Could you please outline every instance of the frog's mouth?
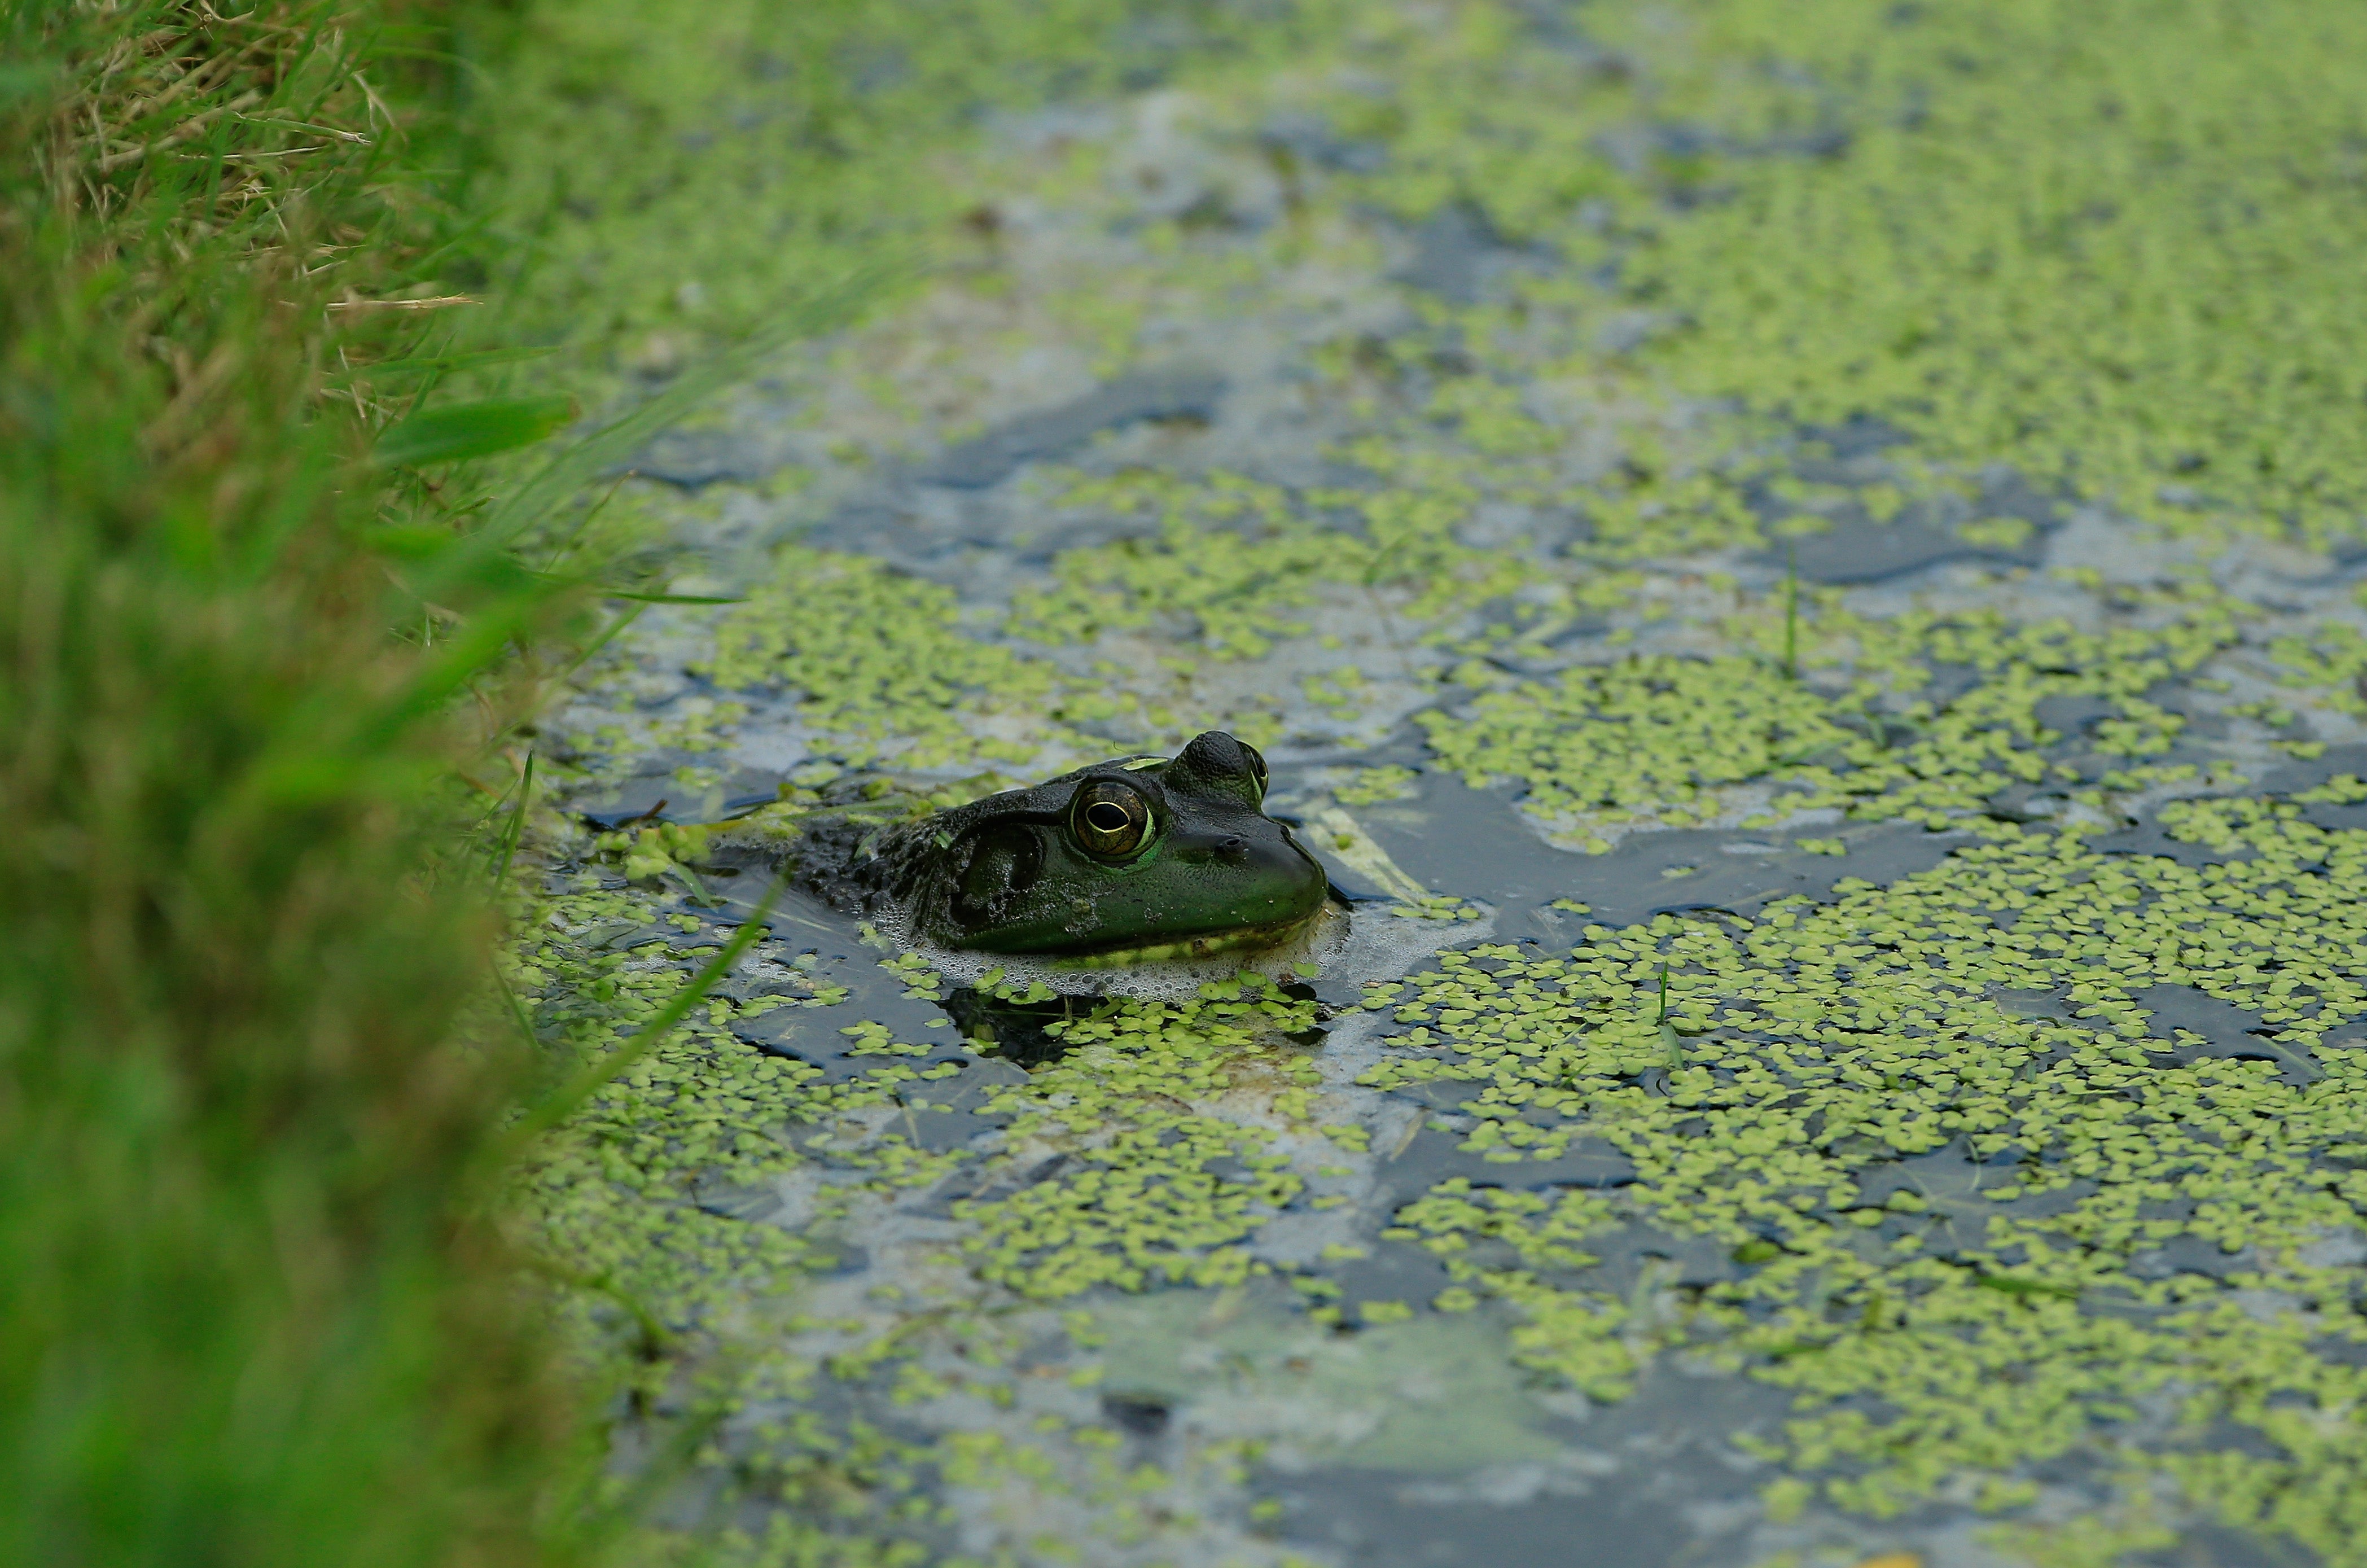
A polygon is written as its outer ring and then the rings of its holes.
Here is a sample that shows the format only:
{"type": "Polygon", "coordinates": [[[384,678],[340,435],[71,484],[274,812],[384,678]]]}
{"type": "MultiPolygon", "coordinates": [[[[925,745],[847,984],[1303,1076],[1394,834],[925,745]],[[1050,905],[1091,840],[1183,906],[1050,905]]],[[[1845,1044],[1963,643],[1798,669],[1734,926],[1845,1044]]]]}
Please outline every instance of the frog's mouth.
{"type": "Polygon", "coordinates": [[[1237,926],[1165,941],[1081,953],[1033,956],[1033,960],[1061,969],[1103,969],[1151,963],[1190,961],[1225,953],[1279,945],[1304,932],[1320,916],[1325,905],[1320,902],[1306,915],[1288,921],[1261,926],[1237,926]]]}

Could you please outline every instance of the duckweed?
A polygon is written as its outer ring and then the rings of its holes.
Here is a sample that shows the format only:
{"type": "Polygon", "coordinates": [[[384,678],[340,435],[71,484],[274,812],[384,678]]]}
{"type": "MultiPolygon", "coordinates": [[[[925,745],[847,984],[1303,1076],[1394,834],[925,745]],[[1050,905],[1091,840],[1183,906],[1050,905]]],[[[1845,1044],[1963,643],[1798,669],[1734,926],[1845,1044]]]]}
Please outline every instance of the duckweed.
{"type": "Polygon", "coordinates": [[[1266,1150],[1274,1130],[1308,1123],[1315,1069],[1303,1056],[1275,1056],[1273,1039],[1313,1027],[1314,1004],[1287,998],[1257,976],[1206,986],[1198,998],[1180,1004],[1122,1000],[1088,1017],[1050,1026],[1070,1051],[1023,1086],[999,1092],[994,1108],[1019,1113],[1008,1132],[1012,1163],[1054,1161],[1048,1174],[1009,1197],[960,1203],[955,1211],[976,1229],[963,1245],[980,1276],[1029,1296],[1056,1299],[1105,1284],[1136,1290],[1159,1281],[1227,1286],[1269,1271],[1239,1244],[1303,1190],[1303,1181],[1266,1150]],[[1264,1089],[1250,1120],[1195,1108],[1251,1084],[1264,1089]],[[1236,1175],[1212,1173],[1216,1161],[1238,1165],[1236,1175]]]}
{"type": "MultiPolygon", "coordinates": [[[[1483,670],[1489,688],[1458,709],[1419,715],[1437,756],[1475,787],[1501,777],[1524,783],[1532,809],[1576,833],[1590,849],[1608,846],[1587,824],[1647,820],[1689,826],[1735,813],[1745,825],[1772,825],[1781,812],[1735,812],[1729,786],[1769,781],[1788,811],[1845,805],[1855,817],[1904,817],[1937,828],[1982,814],[1992,797],[2017,784],[2127,790],[2200,774],[2197,767],[2138,763],[2169,751],[2186,721],[2146,695],[2158,683],[2191,673],[2238,640],[2242,607],[2206,590],[2173,590],[2152,597],[2162,624],[2086,633],[2060,621],[2020,625],[1993,611],[1947,617],[1921,610],[1882,621],[1833,611],[1821,619],[1823,680],[1797,680],[1764,653],[1691,657],[1664,654],[1573,667],[1551,681],[1506,682],[1483,670]],[[2043,702],[2074,696],[2109,699],[2112,714],[2093,724],[2087,756],[2070,759],[2051,748],[2067,738],[2040,722],[2043,702]],[[1978,684],[1939,705],[1920,695],[1933,664],[1971,667],[1978,684]]],[[[1746,642],[1769,631],[1764,612],[1733,628],[1746,642]]]]}
{"type": "MultiPolygon", "coordinates": [[[[1008,630],[1050,644],[1088,641],[1108,630],[1139,631],[1178,620],[1193,629],[1189,647],[1218,658],[1257,657],[1308,625],[1297,619],[1328,585],[1375,594],[1376,606],[1417,629],[1547,579],[1520,555],[1462,545],[1454,531],[1488,490],[1455,478],[1401,490],[1296,492],[1219,471],[1195,483],[1152,471],[1129,470],[1105,479],[1079,479],[1060,494],[1063,506],[1157,519],[1157,534],[1061,552],[1051,587],[1022,589],[1014,597],[1008,630]]],[[[1625,583],[1603,581],[1559,592],[1584,603],[1620,598],[1625,583]]],[[[1394,468],[1400,462],[1383,447],[1365,456],[1394,468]]]]}
{"type": "Polygon", "coordinates": [[[1331,794],[1342,804],[1352,806],[1373,804],[1409,798],[1412,794],[1416,775],[1413,770],[1398,765],[1384,766],[1358,769],[1349,779],[1334,787],[1331,794]]]}
{"type": "MultiPolygon", "coordinates": [[[[598,1313],[629,1300],[674,1331],[784,1289],[829,1253],[811,1237],[831,1228],[826,1211],[804,1233],[742,1222],[699,1207],[695,1195],[703,1185],[754,1186],[799,1167],[804,1156],[784,1131],[802,1127],[822,1141],[833,1117],[893,1102],[898,1084],[916,1076],[912,1068],[890,1065],[832,1086],[806,1063],[766,1055],[730,1034],[728,1022],[788,1006],[828,1006],[847,994],[795,971],[773,995],[709,998],[671,1039],[601,1092],[559,1132],[541,1140],[519,1180],[543,1227],[538,1245],[568,1276],[597,1286],[579,1305],[598,1313]]],[[[663,931],[686,943],[697,940],[631,892],[580,891],[552,898],[511,961],[507,980],[524,999],[536,1034],[559,1053],[588,1061],[621,1044],[690,978],[663,931]],[[646,939],[612,950],[617,931],[652,926],[646,939]]],[[[833,1158],[868,1171],[888,1188],[936,1179],[948,1162],[894,1142],[876,1149],[832,1149],[833,1158]]],[[[863,1187],[858,1180],[824,1196],[823,1208],[843,1204],[863,1187]]]]}
{"type": "Polygon", "coordinates": [[[1507,235],[1555,244],[1578,264],[1616,256],[1624,299],[1677,317],[1632,353],[1674,386],[1811,426],[1879,417],[1942,465],[2008,461],[2038,483],[2104,496],[2168,526],[2353,534],[2367,480],[2350,442],[2367,331],[2340,261],[2367,228],[2352,165],[2360,126],[2349,80],[2367,21],[2300,0],[2248,6],[2121,0],[2101,8],[2041,0],[1899,7],[1863,0],[1802,13],[1775,0],[1694,0],[1673,8],[1592,8],[1585,44],[1540,42],[1512,6],[1461,5],[1447,26],[1364,18],[1359,62],[1393,83],[1382,105],[1340,94],[1332,111],[1389,148],[1387,168],[1345,183],[1415,219],[1448,201],[1470,202],[1507,235]]]}
{"type": "Polygon", "coordinates": [[[807,722],[840,739],[849,763],[863,765],[891,752],[904,767],[914,771],[1025,763],[1065,736],[1037,716],[1057,706],[1059,673],[1045,664],[961,634],[959,606],[950,590],[895,573],[876,560],[792,548],[782,554],[776,578],[721,619],[707,675],[730,689],[776,685],[799,692],[807,722]],[[975,708],[1010,716],[1027,739],[980,738],[963,720],[975,708]]]}
{"type": "MultiPolygon", "coordinates": [[[[2361,234],[2357,17],[2300,0],[1790,6],[1761,0],[1585,7],[1576,27],[1525,7],[1467,0],[1421,10],[1304,6],[1287,74],[1254,55],[1198,79],[1207,119],[1244,144],[1309,104],[1363,156],[1300,185],[1284,219],[1205,227],[1126,210],[1090,148],[1042,177],[1033,195],[1144,242],[1049,312],[1104,375],[1151,353],[1154,315],[1271,306],[1301,259],[1370,272],[1376,247],[1457,210],[1497,270],[1466,299],[1409,296],[1396,325],[1313,334],[1304,390],[1356,482],[1299,488],[1226,471],[1059,470],[1036,501],[1134,525],[1136,537],[1061,553],[1006,606],[978,606],[874,562],[799,548],[720,628],[703,697],[657,738],[705,751],[776,692],[845,765],[1016,783],[1112,749],[1102,728],[1167,740],[1219,722],[1264,744],[1279,707],[1216,711],[1192,688],[1213,667],[1293,653],[1325,609],[1351,603],[1455,669],[1421,724],[1437,763],[1474,783],[1514,779],[1531,809],[1590,849],[1618,827],[1782,824],[1805,810],[1976,829],[1986,840],[1887,890],[1843,880],[1830,903],[1590,932],[1573,953],[1481,946],[1376,996],[1393,1030],[1368,1091],[1474,1086],[1462,1142],[1493,1171],[1608,1142],[1638,1176],[1616,1191],[1443,1182],[1389,1215],[1387,1239],[1433,1250],[1453,1282],[1429,1298],[1342,1305],[1341,1248],[1293,1277],[1308,1312],[1337,1324],[1501,1311],[1529,1373],[1615,1401],[1660,1357],[1696,1356],[1790,1392],[1793,1419],[1761,1448],[1772,1519],[1819,1506],[1896,1518],[1933,1501],[1995,1514],[1999,1549],[2067,1568],[2162,1545],[2170,1497],[2343,1562],[2362,1556],[2356,1268],[2367,962],[2361,835],[2314,826],[2309,808],[2367,799],[2351,780],[2288,800],[2206,796],[2147,809],[2218,864],[2112,854],[2042,822],[2181,791],[2236,787],[2181,700],[2270,614],[2193,581],[2130,591],[2075,581],[2100,614],[2081,626],[1965,609],[1861,617],[1820,589],[1705,613],[1741,556],[1835,526],[1920,526],[2016,551],[2084,500],[2184,533],[2350,537],[2367,482],[2350,440],[2367,358],[2349,266],[2361,234]],[[2023,1514],[2045,1462],[2078,1452],[2118,1477],[2112,1508],[2065,1526],[2023,1514]],[[1614,1251],[1638,1226],[1700,1243],[1711,1262],[1625,1268],[1614,1251]],[[1062,651],[1106,639],[1142,656],[1078,676],[1062,651]],[[2206,1002],[2249,1016],[2259,1033],[2184,1028],[2206,1002]],[[1683,632],[1629,660],[1619,638],[1683,632]]],[[[1070,1053],[992,1099],[1012,1122],[955,1212],[971,1316],[1102,1290],[1254,1281],[1251,1233],[1274,1216],[1337,1208],[1277,1151],[1307,1131],[1338,1159],[1373,1155],[1370,1130],[1316,1102],[1306,1006],[1262,987],[1109,1007],[1054,1028],[1070,1053]]],[[[836,1086],[744,1046],[726,1029],[721,1002],[564,1131],[528,1178],[560,1255],[679,1332],[810,1274],[844,1205],[920,1187],[957,1164],[890,1134],[834,1136],[923,1072],[885,1025],[852,1025],[871,1073],[836,1086]],[[710,1215],[694,1199],[721,1176],[760,1184],[825,1159],[834,1167],[806,1236],[710,1215]]],[[[655,919],[631,894],[573,892],[518,975],[546,1038],[580,1052],[617,1039],[681,982],[672,960],[597,950],[589,922],[655,919]]],[[[1084,1422],[1037,1445],[980,1430],[859,1461],[1040,1496],[1107,1432],[1084,1422]]],[[[873,1378],[902,1409],[1004,1384],[925,1358],[904,1329],[849,1330],[826,1369],[762,1362],[762,1379],[873,1378]]],[[[2366,715],[2367,638],[2341,621],[2291,632],[2267,651],[2316,707],[2366,715]]],[[[832,1496],[837,1421],[768,1438],[802,1500],[832,1496]]],[[[1372,700],[1365,671],[1341,665],[1288,685],[1330,717],[1372,700]]],[[[1380,767],[1335,791],[1350,806],[1401,797],[1413,776],[1380,767]]],[[[2218,706],[2237,723],[2294,725],[2299,697],[2218,706]]],[[[665,874],[674,846],[640,835],[617,846],[633,874],[665,874]]],[[[948,287],[991,297],[1014,278],[981,262],[948,287]]],[[[665,317],[654,261],[632,319],[665,317]]],[[[865,388],[926,426],[911,386],[865,388]]],[[[617,1298],[584,1290],[580,1312],[613,1327],[617,1298]]],[[[776,1558],[857,1551],[795,1537],[776,1558]]]]}
{"type": "Polygon", "coordinates": [[[504,85],[504,111],[487,130],[505,248],[536,247],[544,258],[527,278],[523,329],[531,339],[561,325],[662,374],[684,355],[665,332],[731,333],[776,312],[785,293],[896,256],[963,256],[958,216],[977,199],[954,181],[930,177],[932,162],[966,139],[983,110],[1025,108],[1273,40],[1271,26],[1157,4],[1116,13],[1092,3],[778,9],[732,1],[674,13],[658,28],[637,5],[529,6],[504,85]],[[654,342],[616,345],[623,332],[654,330],[654,342]]]}
{"type": "MultiPolygon", "coordinates": [[[[2353,1268],[2366,1194],[2352,1168],[2367,1147],[2367,833],[2314,827],[2299,803],[2254,799],[2175,802],[2164,812],[2176,838],[2244,854],[2221,865],[2098,854],[2077,834],[2015,833],[1885,890],[1844,881],[1833,904],[1780,903],[1756,921],[1659,919],[1619,931],[1595,926],[1567,958],[1483,946],[1374,999],[1405,1027],[1371,1085],[1458,1078],[1481,1085],[1467,1145],[1549,1159],[1580,1134],[1608,1140],[1636,1163],[1637,1183],[1614,1194],[1442,1187],[1399,1212],[1398,1234],[1421,1237],[1462,1284],[1519,1308],[1516,1356],[1599,1397],[1619,1397],[1639,1358],[1679,1346],[1796,1393],[1798,1412],[1766,1454],[1843,1508],[1883,1516],[1942,1495],[2008,1511],[2030,1498],[2027,1467],[2079,1447],[2159,1468],[2233,1525],[2295,1537],[2337,1562],[2361,1551],[2355,1414],[2362,1375],[2340,1349],[2365,1341],[2353,1268]],[[1587,1283],[1588,1240],[1631,1218],[1718,1243],[1738,1266],[1649,1312],[1587,1283]],[[2257,1016],[2263,1039],[2242,1051],[2148,1022],[2158,987],[2187,988],[2257,1016]],[[1648,1021],[1662,963],[1687,1038],[1682,1068],[1664,1068],[1648,1021]],[[2274,1453],[2202,1445],[2214,1421],[2260,1433],[2274,1453]],[[2164,1250],[2191,1236],[2225,1262],[2194,1272],[2164,1250]],[[1501,1261],[1466,1260],[1482,1237],[1510,1250],[1501,1261]]],[[[2320,798],[2357,796],[2346,779],[2320,798]]]]}
{"type": "Polygon", "coordinates": [[[724,687],[795,692],[800,720],[824,733],[838,760],[855,767],[890,762],[901,774],[971,774],[971,794],[1038,779],[1043,774],[1110,755],[1112,744],[1081,726],[1122,722],[1171,747],[1204,728],[1222,727],[1253,744],[1271,743],[1277,730],[1272,713],[1252,697],[1235,706],[1212,708],[1182,682],[1171,698],[1152,683],[1073,676],[1042,657],[968,633],[956,595],[866,557],[792,547],[780,554],[776,577],[721,619],[702,673],[724,687]]]}

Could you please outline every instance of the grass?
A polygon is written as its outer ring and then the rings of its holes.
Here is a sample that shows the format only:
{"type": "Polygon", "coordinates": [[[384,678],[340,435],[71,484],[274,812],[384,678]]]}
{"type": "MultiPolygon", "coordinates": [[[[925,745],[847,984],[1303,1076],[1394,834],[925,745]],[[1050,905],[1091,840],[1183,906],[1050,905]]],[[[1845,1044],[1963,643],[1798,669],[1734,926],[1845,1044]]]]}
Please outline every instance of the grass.
{"type": "Polygon", "coordinates": [[[404,471],[369,464],[370,433],[435,373],[417,362],[448,294],[433,278],[450,221],[436,177],[446,18],[424,6],[281,0],[234,17],[155,0],[110,9],[33,4],[7,13],[0,85],[0,802],[13,833],[0,869],[0,1560],[49,1564],[504,1564],[568,1561],[588,1548],[563,1505],[581,1472],[573,1394],[556,1376],[495,1228],[470,1210],[466,1183],[526,1065],[518,1054],[466,1043],[495,923],[470,831],[491,802],[460,800],[455,765],[492,766],[515,647],[568,608],[404,471]]]}

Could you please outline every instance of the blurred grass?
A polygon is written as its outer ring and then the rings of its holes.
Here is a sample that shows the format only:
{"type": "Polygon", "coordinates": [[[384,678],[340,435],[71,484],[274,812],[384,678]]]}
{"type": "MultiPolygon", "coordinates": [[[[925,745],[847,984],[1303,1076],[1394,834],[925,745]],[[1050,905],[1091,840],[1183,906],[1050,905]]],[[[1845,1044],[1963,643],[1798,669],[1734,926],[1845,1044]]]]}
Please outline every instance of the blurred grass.
{"type": "MultiPolygon", "coordinates": [[[[521,695],[518,650],[581,607],[470,534],[470,516],[406,470],[368,464],[370,436],[430,375],[395,373],[454,300],[431,277],[450,233],[449,17],[424,6],[280,1],[234,15],[154,1],[112,7],[29,3],[0,16],[0,807],[12,829],[0,872],[0,1561],[30,1564],[511,1564],[581,1557],[579,1415],[492,1224],[471,1215],[463,1181],[527,1066],[515,1050],[466,1043],[494,924],[470,825],[497,801],[461,800],[454,765],[499,766],[485,745],[521,695]]],[[[414,461],[504,444],[479,420],[475,433],[413,429],[414,461]]]]}

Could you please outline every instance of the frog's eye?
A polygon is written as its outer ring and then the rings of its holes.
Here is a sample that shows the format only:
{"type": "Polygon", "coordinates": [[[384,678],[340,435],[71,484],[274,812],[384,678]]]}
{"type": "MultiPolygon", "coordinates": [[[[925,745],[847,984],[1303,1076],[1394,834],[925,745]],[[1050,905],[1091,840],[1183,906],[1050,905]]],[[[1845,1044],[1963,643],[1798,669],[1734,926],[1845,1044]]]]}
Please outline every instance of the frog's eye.
{"type": "Polygon", "coordinates": [[[1267,764],[1262,754],[1255,747],[1240,742],[1240,749],[1245,757],[1261,800],[1267,790],[1269,775],[1267,764]]]}
{"type": "Polygon", "coordinates": [[[1145,844],[1150,832],[1151,815],[1147,800],[1136,790],[1115,780],[1104,779],[1086,784],[1073,799],[1070,811],[1071,831],[1080,844],[1093,855],[1116,858],[1132,855],[1145,844]]]}

